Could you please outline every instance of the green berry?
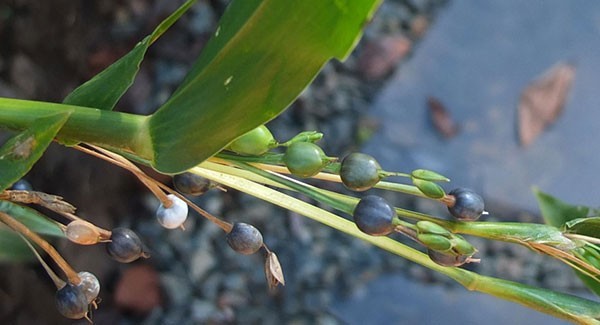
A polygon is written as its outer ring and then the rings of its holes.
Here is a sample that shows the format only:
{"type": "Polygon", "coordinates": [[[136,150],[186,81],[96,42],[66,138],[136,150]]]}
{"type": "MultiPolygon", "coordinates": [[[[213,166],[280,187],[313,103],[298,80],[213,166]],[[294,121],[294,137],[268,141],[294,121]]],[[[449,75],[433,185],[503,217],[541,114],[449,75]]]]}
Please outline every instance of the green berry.
{"type": "Polygon", "coordinates": [[[237,252],[246,255],[253,254],[261,248],[263,244],[263,239],[262,235],[258,229],[251,225],[244,223],[235,223],[232,228],[230,232],[226,236],[226,240],[230,247],[237,252]]]}
{"type": "Polygon", "coordinates": [[[264,154],[270,149],[276,146],[277,143],[273,136],[266,126],[262,125],[246,133],[235,140],[228,146],[228,149],[242,155],[249,155],[258,156],[264,154]]]}
{"type": "Polygon", "coordinates": [[[89,304],[83,289],[80,287],[68,283],[56,292],[55,299],[58,311],[65,317],[72,319],[80,319],[86,316],[88,312],[88,306],[89,304]]]}
{"type": "Polygon", "coordinates": [[[381,168],[379,164],[372,156],[361,153],[351,153],[342,160],[340,170],[340,176],[342,181],[346,188],[356,191],[365,191],[371,188],[381,180],[380,172],[381,168]]]}
{"type": "Polygon", "coordinates": [[[484,202],[481,196],[469,189],[463,188],[457,188],[448,193],[449,195],[454,197],[454,204],[448,207],[449,212],[458,220],[469,221],[473,221],[478,219],[484,211],[484,202]]]}
{"type": "Polygon", "coordinates": [[[112,230],[111,240],[106,246],[108,254],[115,260],[122,263],[129,263],[136,260],[141,257],[145,257],[145,254],[142,242],[136,233],[129,229],[125,228],[116,228],[112,230]]]}
{"type": "Polygon", "coordinates": [[[316,144],[308,142],[295,142],[288,147],[283,157],[283,161],[290,172],[294,175],[300,177],[310,177],[319,173],[329,162],[329,161],[321,148],[316,144]]]}
{"type": "Polygon", "coordinates": [[[187,172],[173,176],[173,185],[179,192],[183,194],[195,196],[199,196],[203,194],[215,186],[212,181],[204,177],[188,172],[187,172]]]}
{"type": "Polygon", "coordinates": [[[384,236],[389,234],[394,231],[394,224],[393,222],[397,215],[394,209],[381,197],[373,195],[369,195],[362,198],[354,209],[353,214],[354,221],[359,229],[363,232],[373,236],[384,236]]]}

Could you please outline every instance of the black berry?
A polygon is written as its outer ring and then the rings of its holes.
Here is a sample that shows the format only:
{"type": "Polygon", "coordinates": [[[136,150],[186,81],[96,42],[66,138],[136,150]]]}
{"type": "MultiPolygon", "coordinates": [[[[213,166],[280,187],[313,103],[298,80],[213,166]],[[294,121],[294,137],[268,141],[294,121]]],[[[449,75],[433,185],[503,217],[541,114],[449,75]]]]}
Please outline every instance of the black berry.
{"type": "Polygon", "coordinates": [[[123,263],[128,263],[136,260],[141,257],[145,256],[143,244],[137,234],[131,230],[126,228],[116,228],[112,230],[111,240],[106,247],[110,256],[117,261],[123,263]]]}
{"type": "Polygon", "coordinates": [[[469,189],[463,188],[457,188],[448,193],[449,195],[454,197],[454,204],[448,207],[449,212],[457,219],[470,221],[478,219],[484,211],[484,202],[481,196],[469,189]]]}
{"type": "Polygon", "coordinates": [[[67,283],[65,286],[57,291],[55,296],[57,309],[64,316],[71,319],[80,319],[86,316],[88,309],[88,301],[84,292],[80,287],[67,283]]]}
{"type": "Polygon", "coordinates": [[[252,254],[259,250],[263,244],[263,238],[259,230],[253,226],[245,223],[235,223],[232,229],[226,236],[227,242],[232,249],[239,253],[247,255],[252,254]]]}
{"type": "Polygon", "coordinates": [[[174,186],[177,190],[183,194],[198,196],[203,194],[209,190],[214,186],[212,182],[208,179],[199,175],[194,174],[192,173],[187,172],[180,174],[173,176],[173,182],[174,186]]]}
{"type": "Polygon", "coordinates": [[[356,191],[365,191],[371,188],[381,180],[380,174],[379,173],[381,169],[380,165],[372,156],[361,153],[352,153],[345,157],[341,163],[340,174],[341,179],[346,188],[356,191]]]}
{"type": "Polygon", "coordinates": [[[375,236],[382,236],[387,235],[394,231],[394,226],[393,221],[397,216],[394,208],[389,205],[386,200],[378,196],[372,195],[368,195],[361,199],[355,208],[353,213],[354,221],[359,229],[365,233],[375,236]]]}
{"type": "Polygon", "coordinates": [[[427,253],[431,260],[437,264],[442,266],[453,267],[462,265],[466,263],[470,257],[469,255],[456,255],[446,254],[430,249],[428,249],[427,253]]]}

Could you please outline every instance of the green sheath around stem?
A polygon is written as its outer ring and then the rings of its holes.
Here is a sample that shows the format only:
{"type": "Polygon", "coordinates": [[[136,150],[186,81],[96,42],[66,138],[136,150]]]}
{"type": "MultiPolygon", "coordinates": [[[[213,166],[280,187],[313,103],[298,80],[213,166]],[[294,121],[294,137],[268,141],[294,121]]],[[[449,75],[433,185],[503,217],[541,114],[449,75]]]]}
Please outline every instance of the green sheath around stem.
{"type": "Polygon", "coordinates": [[[57,135],[58,140],[69,140],[79,142],[86,142],[106,147],[113,148],[132,153],[144,159],[151,160],[153,155],[147,124],[148,117],[144,116],[77,106],[54,103],[6,98],[0,97],[0,127],[16,130],[22,130],[27,128],[39,117],[52,114],[61,111],[72,111],[71,115],[57,135]]]}

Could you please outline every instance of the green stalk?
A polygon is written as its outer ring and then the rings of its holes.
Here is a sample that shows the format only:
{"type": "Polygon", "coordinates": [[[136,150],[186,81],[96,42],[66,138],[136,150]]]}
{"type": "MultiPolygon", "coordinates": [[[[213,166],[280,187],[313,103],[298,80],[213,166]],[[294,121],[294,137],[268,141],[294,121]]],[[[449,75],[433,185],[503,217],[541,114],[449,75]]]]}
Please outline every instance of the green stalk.
{"type": "Polygon", "coordinates": [[[375,237],[362,233],[354,223],[329,212],[275,190],[238,176],[230,175],[223,172],[197,167],[189,171],[224,185],[246,193],[289,210],[296,212],[345,233],[370,243],[385,250],[448,276],[462,285],[469,290],[482,292],[503,299],[521,304],[547,314],[582,324],[597,324],[600,317],[600,304],[595,302],[574,296],[528,286],[513,282],[484,276],[459,268],[440,266],[429,259],[427,255],[387,237],[375,237]]]}
{"type": "Polygon", "coordinates": [[[144,116],[131,114],[63,104],[7,98],[0,97],[0,128],[6,128],[16,130],[26,129],[37,118],[61,111],[72,111],[71,115],[57,135],[58,139],[66,141],[85,142],[132,153],[146,159],[152,160],[152,148],[147,127],[148,116],[144,116]]]}
{"type": "Polygon", "coordinates": [[[504,222],[446,222],[443,225],[453,232],[463,234],[471,235],[490,239],[516,243],[521,244],[531,242],[541,244],[546,244],[564,250],[571,250],[575,248],[575,243],[568,238],[557,228],[549,225],[530,223],[504,222]]]}

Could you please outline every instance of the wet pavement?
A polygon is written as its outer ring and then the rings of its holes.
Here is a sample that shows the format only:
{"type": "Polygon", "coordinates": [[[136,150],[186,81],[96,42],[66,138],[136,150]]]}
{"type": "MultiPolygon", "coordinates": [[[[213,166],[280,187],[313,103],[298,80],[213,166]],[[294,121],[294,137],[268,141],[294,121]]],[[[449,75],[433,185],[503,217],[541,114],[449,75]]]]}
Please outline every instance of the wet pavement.
{"type": "Polygon", "coordinates": [[[347,325],[374,324],[421,324],[425,325],[444,324],[476,325],[483,324],[523,324],[526,319],[528,324],[538,324],[553,325],[566,324],[566,322],[513,303],[501,300],[480,293],[470,292],[459,288],[449,289],[438,286],[429,286],[415,282],[402,276],[393,275],[380,278],[374,281],[363,291],[356,293],[350,300],[340,304],[334,304],[333,309],[334,313],[347,325]]]}
{"type": "Polygon", "coordinates": [[[382,127],[363,149],[377,157],[386,169],[408,171],[418,168],[427,168],[443,173],[454,181],[447,189],[457,186],[470,187],[482,193],[487,201],[537,212],[537,205],[530,189],[534,185],[569,202],[597,206],[600,201],[596,188],[600,181],[598,143],[600,136],[600,98],[597,94],[600,76],[600,2],[589,1],[569,2],[559,1],[460,1],[452,1],[439,17],[410,59],[397,71],[375,101],[370,113],[382,121],[382,127]],[[543,72],[559,61],[573,62],[577,69],[575,80],[561,116],[529,148],[519,146],[517,135],[517,107],[522,89],[543,72]],[[460,127],[460,133],[452,139],[445,140],[432,128],[426,105],[427,96],[434,96],[442,102],[460,127]]]}
{"type": "MultiPolygon", "coordinates": [[[[568,202],[598,206],[600,201],[596,185],[600,183],[598,141],[600,134],[600,98],[597,94],[600,76],[600,2],[589,1],[567,2],[558,0],[546,1],[452,1],[440,15],[426,36],[414,51],[414,56],[404,63],[375,100],[370,113],[381,121],[381,127],[362,150],[375,156],[385,169],[405,171],[421,168],[435,170],[451,178],[453,182],[446,189],[463,186],[478,190],[492,206],[505,206],[515,210],[539,211],[530,187],[536,186],[568,202]],[[562,114],[533,144],[526,148],[519,146],[517,127],[517,107],[522,90],[533,80],[560,60],[576,64],[576,76],[562,114]],[[450,139],[442,138],[431,124],[426,103],[429,96],[437,97],[446,107],[460,128],[459,135],[450,139]]],[[[564,322],[498,299],[460,289],[447,291],[438,286],[425,286],[413,283],[400,276],[390,276],[375,280],[366,288],[364,293],[335,306],[335,311],[350,324],[442,324],[502,324],[526,322],[532,324],[560,324],[564,322]]]]}

